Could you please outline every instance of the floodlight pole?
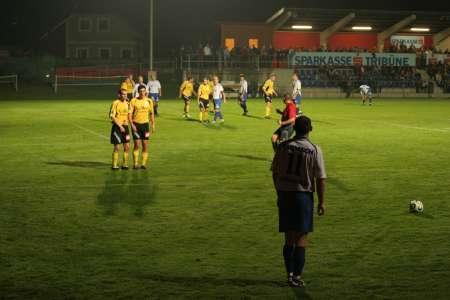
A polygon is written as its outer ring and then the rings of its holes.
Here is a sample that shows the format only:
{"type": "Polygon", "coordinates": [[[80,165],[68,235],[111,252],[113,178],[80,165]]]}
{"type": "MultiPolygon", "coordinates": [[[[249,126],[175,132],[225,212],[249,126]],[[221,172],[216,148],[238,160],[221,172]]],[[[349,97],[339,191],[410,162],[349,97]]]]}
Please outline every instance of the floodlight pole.
{"type": "Polygon", "coordinates": [[[149,70],[153,70],[154,42],[154,0],[149,0],[150,2],[150,17],[149,32],[150,30],[149,37],[149,70]]]}

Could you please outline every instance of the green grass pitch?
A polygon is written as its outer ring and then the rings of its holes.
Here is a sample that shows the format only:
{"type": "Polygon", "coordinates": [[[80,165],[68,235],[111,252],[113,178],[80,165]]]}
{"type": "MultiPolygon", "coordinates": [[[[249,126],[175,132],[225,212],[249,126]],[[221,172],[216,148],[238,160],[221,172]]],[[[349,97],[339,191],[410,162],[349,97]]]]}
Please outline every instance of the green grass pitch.
{"type": "MultiPolygon", "coordinates": [[[[322,146],[329,176],[326,195],[327,215],[315,218],[315,231],[310,238],[304,277],[308,287],[303,292],[286,287],[281,257],[282,236],[277,232],[276,200],[269,169],[273,153],[269,140],[277,126],[275,120],[263,120],[264,105],[262,100],[251,100],[249,106],[251,117],[243,117],[234,99],[224,106],[225,124],[206,126],[181,119],[182,101],[162,99],[156,134],[151,138],[149,170],[111,172],[110,165],[109,123],[107,116],[110,100],[54,100],[0,100],[0,298],[30,299],[103,298],[230,298],[391,299],[445,299],[450,293],[450,102],[443,100],[377,100],[374,107],[362,106],[358,100],[304,100],[305,113],[313,119],[312,141],[322,146]],[[425,210],[422,215],[408,214],[408,204],[411,199],[423,200],[425,210]]],[[[197,117],[197,109],[193,104],[191,115],[197,117]]]]}

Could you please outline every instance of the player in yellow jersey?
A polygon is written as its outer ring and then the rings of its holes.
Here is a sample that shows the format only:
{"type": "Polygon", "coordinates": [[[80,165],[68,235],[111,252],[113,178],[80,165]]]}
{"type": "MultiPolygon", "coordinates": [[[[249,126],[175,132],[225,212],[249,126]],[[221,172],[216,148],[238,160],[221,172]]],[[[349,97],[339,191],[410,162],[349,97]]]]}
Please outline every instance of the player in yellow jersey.
{"type": "Polygon", "coordinates": [[[131,74],[129,74],[127,78],[121,83],[121,89],[125,89],[127,92],[127,96],[130,101],[133,97],[134,97],[133,92],[135,85],[135,83],[133,79],[133,75],[131,74]]]}
{"type": "Polygon", "coordinates": [[[209,106],[209,100],[211,93],[212,95],[212,90],[208,81],[208,78],[205,77],[200,85],[198,89],[197,98],[200,110],[199,117],[200,122],[209,122],[208,110],[209,106]]]}
{"type": "Polygon", "coordinates": [[[141,169],[147,169],[148,153],[148,142],[150,135],[150,123],[152,127],[152,132],[155,132],[155,122],[153,101],[147,97],[147,93],[145,85],[141,85],[138,89],[139,96],[137,98],[133,98],[130,102],[130,107],[128,117],[132,128],[134,141],[133,158],[133,165],[134,169],[139,169],[139,149],[142,148],[142,154],[141,169]]]}
{"type": "Polygon", "coordinates": [[[118,92],[118,99],[113,102],[111,106],[110,113],[110,117],[112,122],[111,135],[110,140],[114,147],[112,157],[112,170],[119,170],[118,162],[119,160],[119,149],[120,144],[123,144],[123,156],[122,169],[127,170],[128,168],[128,158],[129,152],[130,134],[128,124],[129,105],[127,101],[127,91],[124,89],[120,89],[118,92]]]}
{"type": "Polygon", "coordinates": [[[274,96],[277,96],[274,85],[276,78],[275,74],[271,73],[269,77],[265,82],[262,88],[266,106],[265,113],[265,118],[269,119],[271,118],[272,104],[272,100],[274,96]]]}
{"type": "Polygon", "coordinates": [[[184,81],[180,87],[179,93],[179,97],[183,99],[184,101],[184,112],[183,116],[186,118],[190,118],[189,111],[190,107],[190,103],[193,95],[196,95],[194,88],[193,78],[188,76],[187,80],[184,81]]]}

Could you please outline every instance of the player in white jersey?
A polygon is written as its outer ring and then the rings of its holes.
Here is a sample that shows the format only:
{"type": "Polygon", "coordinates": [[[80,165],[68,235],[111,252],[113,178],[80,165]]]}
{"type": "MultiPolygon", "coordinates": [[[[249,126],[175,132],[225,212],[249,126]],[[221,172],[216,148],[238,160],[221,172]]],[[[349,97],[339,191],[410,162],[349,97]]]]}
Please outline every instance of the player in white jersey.
{"type": "Polygon", "coordinates": [[[220,122],[224,122],[224,119],[221,111],[222,103],[226,103],[226,99],[223,86],[219,83],[219,79],[218,76],[214,76],[213,79],[213,85],[214,83],[213,90],[214,111],[214,116],[213,123],[215,123],[217,119],[220,119],[220,122]]]}
{"type": "Polygon", "coordinates": [[[362,104],[364,105],[367,99],[369,100],[369,105],[372,105],[372,94],[370,86],[364,84],[359,87],[361,96],[362,96],[362,104]]]}
{"type": "Polygon", "coordinates": [[[149,97],[152,98],[154,105],[154,111],[156,117],[158,114],[158,110],[159,100],[162,94],[161,93],[161,84],[159,80],[157,80],[156,75],[152,74],[149,79],[149,80],[147,84],[147,88],[149,93],[149,97]]]}
{"type": "Polygon", "coordinates": [[[238,100],[240,105],[243,110],[243,114],[245,117],[248,113],[247,105],[248,93],[248,84],[246,80],[245,81],[245,76],[244,74],[240,74],[240,83],[239,96],[238,100]]]}
{"type": "Polygon", "coordinates": [[[303,109],[302,100],[302,86],[301,82],[297,73],[294,73],[292,77],[292,85],[293,89],[292,94],[292,100],[293,98],[297,109],[297,114],[302,114],[303,109]]]}
{"type": "Polygon", "coordinates": [[[148,94],[148,89],[145,83],[144,84],[144,80],[143,76],[139,75],[141,76],[138,76],[138,81],[139,82],[135,83],[133,93],[133,97],[136,98],[139,96],[138,90],[139,86],[141,86],[142,85],[146,87],[146,91],[148,94]]]}
{"type": "Polygon", "coordinates": [[[282,250],[289,285],[293,287],[304,287],[304,282],[301,277],[305,263],[305,255],[308,235],[313,232],[314,192],[318,192],[317,215],[325,215],[325,185],[326,175],[324,159],[320,147],[312,143],[309,139],[309,134],[312,130],[311,120],[305,116],[301,116],[296,119],[294,126],[296,134],[294,138],[283,143],[278,147],[272,164],[273,179],[278,198],[277,202],[279,215],[279,231],[285,234],[285,242],[282,250]]]}

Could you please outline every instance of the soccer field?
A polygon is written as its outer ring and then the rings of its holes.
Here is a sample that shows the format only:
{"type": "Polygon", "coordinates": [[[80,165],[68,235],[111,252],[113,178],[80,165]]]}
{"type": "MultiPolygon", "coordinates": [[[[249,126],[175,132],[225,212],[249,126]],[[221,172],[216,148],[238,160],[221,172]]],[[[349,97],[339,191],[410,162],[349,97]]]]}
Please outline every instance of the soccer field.
{"type": "MultiPolygon", "coordinates": [[[[150,169],[112,172],[110,168],[112,147],[109,143],[110,121],[106,118],[111,100],[26,100],[0,101],[0,182],[0,298],[43,299],[84,298],[231,298],[392,299],[445,299],[450,293],[450,100],[401,100],[377,99],[374,107],[362,106],[359,100],[305,100],[305,113],[314,120],[311,140],[322,147],[328,174],[326,199],[327,215],[315,218],[315,232],[311,235],[304,276],[307,286],[304,291],[287,288],[281,255],[282,237],[278,232],[276,201],[270,170],[273,152],[269,139],[277,126],[275,120],[263,120],[264,106],[263,100],[250,100],[250,117],[243,117],[235,99],[224,105],[225,124],[207,126],[181,118],[183,102],[163,99],[160,106],[161,115],[157,120],[157,131],[150,141],[150,169]],[[408,204],[411,199],[423,200],[425,211],[421,216],[408,213],[408,204]]],[[[197,108],[192,104],[192,116],[197,116],[197,108]]]]}

